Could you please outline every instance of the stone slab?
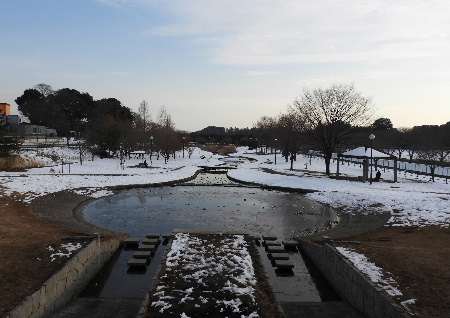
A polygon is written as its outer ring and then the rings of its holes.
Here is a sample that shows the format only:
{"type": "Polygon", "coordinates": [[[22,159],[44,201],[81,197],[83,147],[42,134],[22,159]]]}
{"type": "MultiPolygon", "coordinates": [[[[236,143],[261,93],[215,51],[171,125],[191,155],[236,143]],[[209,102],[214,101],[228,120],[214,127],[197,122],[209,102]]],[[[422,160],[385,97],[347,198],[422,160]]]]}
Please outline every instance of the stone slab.
{"type": "Polygon", "coordinates": [[[298,241],[294,240],[289,240],[291,241],[282,241],[282,244],[286,247],[292,248],[297,247],[298,247],[298,241]]]}
{"type": "Polygon", "coordinates": [[[133,258],[138,259],[150,259],[151,257],[152,252],[150,251],[137,251],[133,253],[133,258]]]}
{"type": "Polygon", "coordinates": [[[146,236],[146,238],[150,239],[159,238],[161,236],[160,233],[147,233],[146,236]]]}
{"type": "Polygon", "coordinates": [[[158,245],[160,241],[158,240],[160,239],[143,239],[141,243],[145,245],[158,245]]]}
{"type": "Polygon", "coordinates": [[[285,270],[294,268],[294,264],[292,262],[284,260],[275,260],[275,267],[276,267],[281,270],[285,270]]]}
{"type": "Polygon", "coordinates": [[[289,255],[286,253],[272,253],[274,254],[270,254],[270,258],[273,260],[289,260],[289,255]]]}
{"type": "Polygon", "coordinates": [[[284,248],[285,247],[277,246],[270,246],[266,248],[266,251],[271,254],[274,253],[284,253],[286,252],[284,248]]]}
{"type": "Polygon", "coordinates": [[[263,235],[262,238],[264,241],[272,241],[277,240],[277,237],[275,236],[267,235],[263,235]]]}
{"type": "Polygon", "coordinates": [[[282,244],[282,242],[278,240],[271,241],[267,240],[269,241],[265,241],[264,244],[266,246],[281,246],[282,244]]]}
{"type": "Polygon", "coordinates": [[[126,245],[139,245],[140,241],[140,239],[138,238],[127,238],[122,242],[126,245]]]}
{"type": "Polygon", "coordinates": [[[140,251],[155,251],[156,249],[156,245],[144,244],[142,244],[138,246],[137,250],[140,251]]]}
{"type": "Polygon", "coordinates": [[[171,236],[171,234],[170,233],[166,233],[162,235],[162,239],[167,240],[169,240],[171,236]]]}
{"type": "Polygon", "coordinates": [[[147,266],[147,260],[145,259],[140,259],[132,258],[134,259],[130,259],[127,263],[127,266],[132,267],[143,267],[147,266]]]}

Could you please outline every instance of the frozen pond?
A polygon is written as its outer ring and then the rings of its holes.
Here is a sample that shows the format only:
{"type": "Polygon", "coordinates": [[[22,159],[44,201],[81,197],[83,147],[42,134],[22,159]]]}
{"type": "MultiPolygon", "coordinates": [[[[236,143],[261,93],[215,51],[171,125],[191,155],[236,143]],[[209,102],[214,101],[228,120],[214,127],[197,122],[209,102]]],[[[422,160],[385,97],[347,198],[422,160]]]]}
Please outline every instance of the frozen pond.
{"type": "MultiPolygon", "coordinates": [[[[196,179],[184,184],[171,187],[147,188],[126,190],[116,195],[95,201],[85,209],[85,219],[99,226],[129,234],[133,237],[145,238],[146,233],[170,233],[176,229],[220,231],[241,231],[246,233],[275,235],[282,240],[287,240],[301,233],[329,228],[337,219],[335,213],[327,207],[307,199],[302,194],[267,190],[250,187],[243,187],[230,181],[224,173],[208,173],[199,175],[196,179]]],[[[162,245],[157,251],[146,270],[142,272],[129,271],[125,262],[132,257],[133,251],[124,249],[106,266],[83,293],[83,297],[124,298],[143,298],[150,285],[166,247],[162,245]]],[[[300,252],[289,252],[290,258],[296,265],[290,276],[278,275],[266,255],[264,249],[261,245],[258,249],[275,293],[279,301],[298,302],[317,302],[337,299],[331,287],[312,269],[312,273],[300,252]]]]}
{"type": "Polygon", "coordinates": [[[133,237],[142,237],[149,232],[170,233],[175,229],[225,231],[230,230],[262,235],[266,234],[275,235],[282,239],[289,239],[306,231],[329,228],[336,220],[336,214],[329,208],[307,199],[302,194],[275,191],[235,186],[176,186],[170,187],[135,189],[128,190],[114,196],[98,200],[88,206],[85,211],[85,219],[93,224],[125,233],[129,233],[133,237]]]}

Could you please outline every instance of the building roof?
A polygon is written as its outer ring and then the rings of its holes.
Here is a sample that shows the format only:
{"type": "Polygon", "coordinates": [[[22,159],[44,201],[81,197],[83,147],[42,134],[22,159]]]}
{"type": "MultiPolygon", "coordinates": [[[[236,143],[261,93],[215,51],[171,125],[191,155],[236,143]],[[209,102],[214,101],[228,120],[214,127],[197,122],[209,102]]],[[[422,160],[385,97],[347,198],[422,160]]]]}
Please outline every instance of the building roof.
{"type": "Polygon", "coordinates": [[[343,153],[338,154],[339,157],[343,157],[364,158],[372,158],[370,157],[377,159],[392,159],[396,158],[395,156],[387,154],[378,150],[365,147],[362,146],[345,152],[343,153]]]}

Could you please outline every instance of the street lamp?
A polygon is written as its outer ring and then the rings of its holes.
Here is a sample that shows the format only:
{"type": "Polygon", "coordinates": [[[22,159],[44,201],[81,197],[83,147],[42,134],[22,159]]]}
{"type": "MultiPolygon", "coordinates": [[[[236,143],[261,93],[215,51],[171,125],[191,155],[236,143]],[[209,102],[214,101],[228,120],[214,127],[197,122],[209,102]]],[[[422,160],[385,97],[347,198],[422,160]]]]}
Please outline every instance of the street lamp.
{"type": "Polygon", "coordinates": [[[370,169],[370,184],[372,184],[372,165],[373,151],[372,153],[373,147],[373,140],[375,139],[375,135],[374,134],[370,134],[369,138],[371,142],[371,152],[370,169]]]}
{"type": "Polygon", "coordinates": [[[276,149],[277,138],[275,138],[274,142],[275,140],[275,161],[274,159],[275,165],[277,164],[276,160],[276,156],[277,148],[276,149]]]}
{"type": "Polygon", "coordinates": [[[150,136],[151,147],[150,152],[150,162],[152,159],[153,145],[153,136],[150,136]]]}

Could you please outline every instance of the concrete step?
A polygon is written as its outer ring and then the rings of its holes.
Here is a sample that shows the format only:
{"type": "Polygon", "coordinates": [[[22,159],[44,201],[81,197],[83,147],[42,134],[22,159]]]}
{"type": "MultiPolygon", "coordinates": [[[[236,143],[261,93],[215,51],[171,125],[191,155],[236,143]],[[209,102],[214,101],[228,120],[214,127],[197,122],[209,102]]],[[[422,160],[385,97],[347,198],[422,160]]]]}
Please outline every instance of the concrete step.
{"type": "Polygon", "coordinates": [[[280,270],[292,270],[290,269],[294,268],[294,264],[292,262],[284,260],[275,260],[274,262],[276,267],[280,270]]]}
{"type": "Polygon", "coordinates": [[[158,239],[143,239],[141,243],[147,245],[158,245],[160,242],[160,240],[158,239]]]}
{"type": "Polygon", "coordinates": [[[156,245],[142,244],[137,247],[137,251],[152,251],[152,252],[156,250],[157,246],[156,245]]]}
{"type": "Polygon", "coordinates": [[[266,249],[267,253],[284,253],[286,252],[284,248],[285,247],[277,246],[268,246],[266,249]]]}
{"type": "Polygon", "coordinates": [[[146,236],[146,238],[151,239],[159,239],[161,235],[160,233],[147,233],[146,236]]]}
{"type": "Polygon", "coordinates": [[[267,240],[269,241],[264,241],[264,245],[267,246],[280,246],[282,245],[281,241],[277,240],[271,241],[267,240]]]}
{"type": "Polygon", "coordinates": [[[133,253],[133,258],[138,259],[150,259],[151,257],[152,252],[150,251],[137,251],[133,253]]]}
{"type": "Polygon", "coordinates": [[[146,267],[147,265],[147,259],[137,258],[133,258],[128,261],[127,264],[130,267],[146,267]]]}
{"type": "Polygon", "coordinates": [[[124,240],[124,244],[129,246],[134,245],[139,245],[140,241],[140,239],[138,238],[127,238],[124,240]]]}
{"type": "Polygon", "coordinates": [[[272,253],[274,254],[270,254],[269,257],[272,260],[289,260],[289,255],[286,253],[272,253]]]}

